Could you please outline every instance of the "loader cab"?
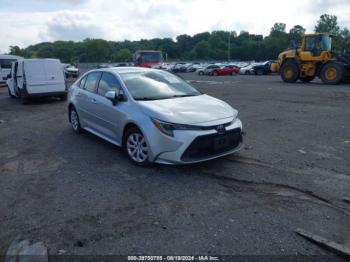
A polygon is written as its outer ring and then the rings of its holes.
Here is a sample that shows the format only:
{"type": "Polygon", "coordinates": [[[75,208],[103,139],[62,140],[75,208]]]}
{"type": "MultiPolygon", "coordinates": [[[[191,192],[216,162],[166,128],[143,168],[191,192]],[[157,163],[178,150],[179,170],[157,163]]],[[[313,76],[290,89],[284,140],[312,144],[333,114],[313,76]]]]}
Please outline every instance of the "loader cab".
{"type": "Polygon", "coordinates": [[[323,53],[324,52],[330,52],[332,47],[332,39],[330,35],[322,34],[312,34],[308,35],[305,35],[303,39],[301,51],[306,53],[307,52],[312,53],[310,54],[314,57],[320,57],[323,53]]]}

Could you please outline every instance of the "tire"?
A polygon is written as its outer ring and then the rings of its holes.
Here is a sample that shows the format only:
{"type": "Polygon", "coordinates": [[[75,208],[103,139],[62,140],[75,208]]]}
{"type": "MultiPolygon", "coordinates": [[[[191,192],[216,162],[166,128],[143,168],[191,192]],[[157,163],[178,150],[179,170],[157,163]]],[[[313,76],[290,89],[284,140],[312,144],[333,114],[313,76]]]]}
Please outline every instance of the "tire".
{"type": "Polygon", "coordinates": [[[233,71],[232,73],[231,71],[231,76],[236,76],[237,74],[237,73],[233,71]]]}
{"type": "Polygon", "coordinates": [[[256,72],[256,74],[260,76],[264,74],[264,71],[262,69],[258,69],[256,72]]]}
{"type": "Polygon", "coordinates": [[[301,82],[308,83],[314,80],[315,78],[315,76],[307,76],[303,77],[300,77],[299,79],[301,82]]]}
{"type": "Polygon", "coordinates": [[[15,96],[11,94],[11,92],[9,88],[8,89],[8,93],[10,98],[15,98],[15,96]]]}
{"type": "Polygon", "coordinates": [[[203,76],[204,74],[204,72],[203,71],[199,71],[198,74],[198,75],[203,76]]]}
{"type": "Polygon", "coordinates": [[[320,73],[320,77],[323,82],[323,83],[333,85],[339,84],[343,77],[344,70],[344,66],[342,64],[335,62],[329,62],[323,66],[320,73]]]}
{"type": "Polygon", "coordinates": [[[138,166],[148,166],[152,163],[149,162],[149,148],[147,144],[143,134],[142,133],[138,128],[134,127],[127,129],[125,136],[125,140],[123,144],[124,150],[126,153],[130,161],[134,164],[138,166]]]}
{"type": "Polygon", "coordinates": [[[280,71],[281,77],[284,82],[291,83],[295,83],[299,78],[300,71],[298,66],[296,63],[292,62],[285,62],[281,67],[280,71]]]}
{"type": "Polygon", "coordinates": [[[84,131],[83,130],[81,127],[79,117],[77,112],[75,108],[73,107],[71,107],[69,113],[69,120],[71,124],[72,128],[75,133],[80,134],[84,131]]]}
{"type": "Polygon", "coordinates": [[[250,73],[251,72],[247,71],[246,70],[245,75],[250,75],[250,73]]]}
{"type": "Polygon", "coordinates": [[[217,71],[213,71],[212,74],[214,76],[218,76],[218,72],[217,71]]]}

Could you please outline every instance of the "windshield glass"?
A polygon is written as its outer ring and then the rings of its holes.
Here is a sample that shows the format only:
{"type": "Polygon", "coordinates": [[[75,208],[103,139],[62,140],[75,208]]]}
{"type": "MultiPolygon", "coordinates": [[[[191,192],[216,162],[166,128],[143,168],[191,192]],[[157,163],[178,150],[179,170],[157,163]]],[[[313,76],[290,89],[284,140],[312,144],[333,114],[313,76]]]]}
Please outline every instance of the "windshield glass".
{"type": "Polygon", "coordinates": [[[170,73],[163,71],[143,71],[139,72],[122,73],[121,77],[127,88],[135,100],[148,100],[165,99],[177,97],[194,96],[200,95],[201,93],[185,81],[178,77],[170,73]]]}
{"type": "Polygon", "coordinates": [[[141,53],[138,59],[141,62],[163,62],[163,58],[161,53],[159,52],[152,52],[148,53],[141,53]]]}
{"type": "Polygon", "coordinates": [[[320,48],[322,51],[329,51],[331,50],[332,38],[328,36],[323,35],[324,36],[320,36],[319,40],[320,48]]]}

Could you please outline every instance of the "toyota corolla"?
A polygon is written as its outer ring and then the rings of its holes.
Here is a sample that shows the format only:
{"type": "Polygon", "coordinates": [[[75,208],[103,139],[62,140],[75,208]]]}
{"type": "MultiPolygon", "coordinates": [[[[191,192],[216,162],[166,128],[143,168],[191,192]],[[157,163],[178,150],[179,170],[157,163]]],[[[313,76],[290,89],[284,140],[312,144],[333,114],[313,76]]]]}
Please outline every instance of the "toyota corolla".
{"type": "Polygon", "coordinates": [[[80,134],[84,129],[124,149],[130,160],[137,165],[147,165],[152,162],[167,164],[189,164],[209,160],[236,152],[242,147],[242,123],[237,116],[238,112],[226,103],[218,99],[202,93],[182,79],[168,72],[160,70],[132,67],[93,70],[86,73],[75,82],[70,88],[68,106],[69,120],[74,131],[80,134]]]}

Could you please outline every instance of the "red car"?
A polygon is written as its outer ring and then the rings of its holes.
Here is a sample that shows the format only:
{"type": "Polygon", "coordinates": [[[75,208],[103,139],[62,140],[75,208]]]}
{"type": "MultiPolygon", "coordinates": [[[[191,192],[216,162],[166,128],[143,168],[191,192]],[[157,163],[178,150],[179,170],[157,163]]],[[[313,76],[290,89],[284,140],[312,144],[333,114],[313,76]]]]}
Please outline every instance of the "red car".
{"type": "Polygon", "coordinates": [[[239,67],[232,65],[228,65],[226,66],[225,66],[215,69],[212,71],[212,75],[216,76],[233,75],[239,74],[240,70],[239,67]]]}

